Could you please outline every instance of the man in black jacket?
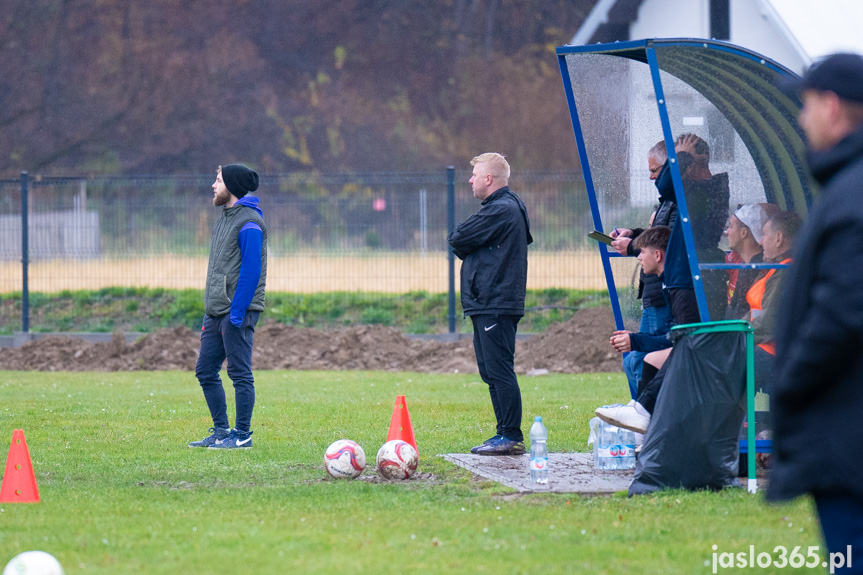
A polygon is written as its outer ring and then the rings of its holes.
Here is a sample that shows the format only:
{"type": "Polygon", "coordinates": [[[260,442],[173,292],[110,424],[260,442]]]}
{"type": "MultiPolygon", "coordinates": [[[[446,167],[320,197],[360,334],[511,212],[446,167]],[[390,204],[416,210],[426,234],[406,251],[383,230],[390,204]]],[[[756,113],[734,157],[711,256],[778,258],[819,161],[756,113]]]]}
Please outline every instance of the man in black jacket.
{"type": "Polygon", "coordinates": [[[527,275],[527,247],[532,241],[527,211],[523,203],[507,186],[511,167],[502,155],[495,153],[484,153],[472,159],[473,172],[470,180],[474,197],[482,201],[480,210],[454,229],[448,239],[455,255],[463,260],[460,278],[461,301],[465,315],[472,318],[475,353],[481,378],[488,384],[492,405],[497,422],[495,435],[470,451],[484,455],[519,455],[525,453],[524,438],[521,430],[522,408],[521,396],[514,368],[514,356],[517,324],[523,315],[527,275]]]}
{"type": "Polygon", "coordinates": [[[803,106],[798,120],[807,137],[809,167],[822,188],[821,196],[813,206],[793,252],[794,263],[785,279],[777,321],[777,375],[771,395],[771,410],[774,422],[774,465],[766,494],[769,500],[785,500],[808,492],[814,497],[829,552],[843,554],[848,572],[863,573],[863,443],[859,440],[863,409],[863,283],[860,276],[863,269],[863,147],[863,57],[855,54],[836,54],[812,66],[801,83],[803,106]]]}

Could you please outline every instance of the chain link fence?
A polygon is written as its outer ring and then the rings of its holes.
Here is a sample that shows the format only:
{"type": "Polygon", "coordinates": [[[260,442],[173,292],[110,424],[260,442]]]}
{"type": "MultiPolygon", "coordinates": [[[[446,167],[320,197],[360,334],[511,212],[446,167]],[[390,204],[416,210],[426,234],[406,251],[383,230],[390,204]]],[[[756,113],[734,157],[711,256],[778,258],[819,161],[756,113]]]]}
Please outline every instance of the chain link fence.
{"type": "MultiPolygon", "coordinates": [[[[9,333],[22,328],[19,310],[23,291],[37,297],[49,294],[122,287],[203,290],[211,228],[221,209],[212,206],[213,175],[70,178],[27,178],[27,240],[24,244],[22,209],[22,180],[0,180],[0,330],[9,333]],[[23,248],[29,255],[25,266],[22,260],[23,248]]],[[[262,176],[258,192],[269,237],[268,293],[368,292],[372,294],[445,293],[449,290],[447,170],[411,173],[297,173],[262,176]]],[[[596,247],[585,235],[593,228],[581,172],[535,172],[514,173],[509,184],[528,207],[535,242],[529,254],[529,289],[604,289],[605,282],[596,247]]],[[[469,170],[455,170],[454,212],[456,225],[480,208],[468,185],[469,170]]],[[[458,260],[454,271],[458,290],[458,260]]]]}

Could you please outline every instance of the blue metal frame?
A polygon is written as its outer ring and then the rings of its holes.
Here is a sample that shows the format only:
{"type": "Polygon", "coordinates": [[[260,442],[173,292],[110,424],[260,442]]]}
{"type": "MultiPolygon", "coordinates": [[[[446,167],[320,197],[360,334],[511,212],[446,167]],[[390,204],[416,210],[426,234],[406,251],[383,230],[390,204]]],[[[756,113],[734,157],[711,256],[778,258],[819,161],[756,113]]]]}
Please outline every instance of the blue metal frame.
{"type": "Polygon", "coordinates": [[[652,47],[647,47],[646,52],[647,58],[651,73],[657,105],[667,150],[668,160],[674,186],[678,211],[678,221],[682,226],[688,261],[690,270],[698,270],[692,274],[692,279],[700,316],[703,322],[710,321],[709,311],[700,272],[695,243],[680,171],[678,166],[674,142],[674,137],[671,130],[656,54],[652,47]]]}
{"type": "Polygon", "coordinates": [[[766,263],[707,263],[705,264],[699,264],[701,269],[716,270],[727,269],[780,269],[790,267],[790,264],[766,263]]]}
{"type": "MultiPolygon", "coordinates": [[[[564,56],[559,54],[558,59],[569,109],[578,149],[580,161],[584,178],[595,229],[604,233],[598,205],[596,198],[596,193],[587,155],[587,151],[582,132],[571,83],[564,56]]],[[[609,258],[611,254],[619,256],[616,252],[609,252],[604,244],[597,242],[599,252],[601,257],[616,326],[619,329],[623,329],[623,320],[618,297],[609,258]]]]}

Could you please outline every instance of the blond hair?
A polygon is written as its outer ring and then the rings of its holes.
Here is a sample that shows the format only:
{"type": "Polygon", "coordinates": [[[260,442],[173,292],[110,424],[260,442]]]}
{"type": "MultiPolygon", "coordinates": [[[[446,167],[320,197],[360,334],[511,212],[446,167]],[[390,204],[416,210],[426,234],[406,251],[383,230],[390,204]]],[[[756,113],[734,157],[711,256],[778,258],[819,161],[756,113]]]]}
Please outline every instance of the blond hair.
{"type": "Polygon", "coordinates": [[[496,179],[507,181],[511,174],[510,166],[503,155],[496,153],[483,153],[473,158],[470,162],[471,166],[481,163],[488,163],[488,172],[496,179]]]}

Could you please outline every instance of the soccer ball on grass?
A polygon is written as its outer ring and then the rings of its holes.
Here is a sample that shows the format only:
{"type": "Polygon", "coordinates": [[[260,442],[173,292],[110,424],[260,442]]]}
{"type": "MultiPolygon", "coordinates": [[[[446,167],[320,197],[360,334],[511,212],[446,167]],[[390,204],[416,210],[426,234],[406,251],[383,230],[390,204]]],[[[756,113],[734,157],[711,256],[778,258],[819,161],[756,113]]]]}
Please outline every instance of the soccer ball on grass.
{"type": "Polygon", "coordinates": [[[2,575],[64,575],[64,572],[59,562],[49,553],[42,551],[26,551],[12,558],[3,570],[2,575]]]}
{"type": "Polygon", "coordinates": [[[392,440],[385,443],[380,449],[377,454],[376,461],[376,467],[378,472],[383,478],[391,480],[394,479],[402,480],[410,478],[416,471],[418,464],[418,455],[416,450],[407,442],[400,440],[392,440]]]}
{"type": "Polygon", "coordinates": [[[352,440],[342,439],[334,442],[326,449],[324,456],[324,463],[327,473],[334,478],[339,479],[353,479],[359,476],[366,466],[366,461],[365,454],[361,446],[352,440]]]}

